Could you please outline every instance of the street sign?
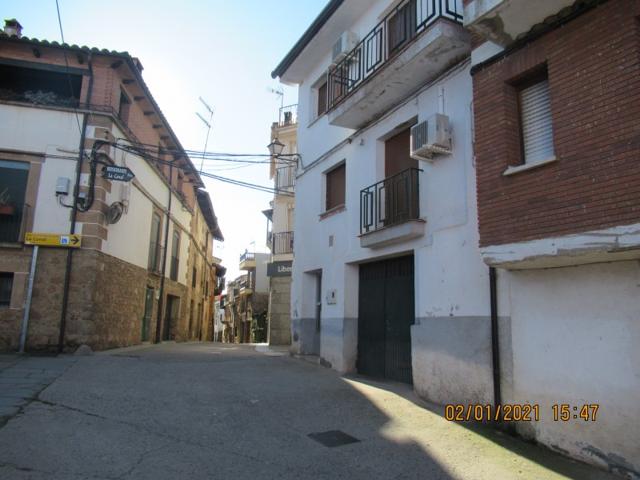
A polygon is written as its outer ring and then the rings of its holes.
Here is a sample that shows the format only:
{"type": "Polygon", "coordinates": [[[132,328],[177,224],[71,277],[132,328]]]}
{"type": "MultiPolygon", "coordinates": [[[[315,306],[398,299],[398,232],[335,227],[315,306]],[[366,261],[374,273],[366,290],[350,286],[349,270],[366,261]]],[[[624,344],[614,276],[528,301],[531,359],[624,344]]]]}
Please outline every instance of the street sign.
{"type": "Polygon", "coordinates": [[[25,239],[24,243],[28,245],[34,245],[55,247],[78,248],[81,246],[81,235],[74,234],[74,235],[39,233],[30,232],[25,234],[25,239]]]}
{"type": "Polygon", "coordinates": [[[114,181],[130,182],[135,176],[131,170],[127,167],[115,166],[108,165],[103,167],[103,178],[114,181]]]}

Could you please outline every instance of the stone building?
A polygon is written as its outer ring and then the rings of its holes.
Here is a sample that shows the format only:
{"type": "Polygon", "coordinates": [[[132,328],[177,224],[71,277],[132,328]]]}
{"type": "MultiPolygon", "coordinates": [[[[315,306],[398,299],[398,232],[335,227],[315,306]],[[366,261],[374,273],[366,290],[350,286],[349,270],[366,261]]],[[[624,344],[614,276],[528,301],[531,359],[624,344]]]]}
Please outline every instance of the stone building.
{"type": "Polygon", "coordinates": [[[296,104],[280,108],[279,121],[272,124],[271,131],[271,142],[279,143],[282,151],[278,157],[272,156],[270,166],[270,177],[274,182],[275,193],[269,209],[263,212],[268,218],[267,244],[271,251],[271,256],[267,272],[269,279],[268,334],[268,343],[272,345],[289,345],[291,341],[290,305],[291,301],[291,275],[294,251],[294,234],[293,230],[295,181],[297,144],[296,140],[298,123],[296,104]]]}
{"type": "Polygon", "coordinates": [[[141,62],[128,54],[48,42],[22,36],[20,23],[10,20],[0,38],[0,205],[0,350],[17,349],[27,292],[27,280],[33,248],[24,242],[26,232],[81,235],[81,248],[75,250],[41,247],[37,261],[26,349],[72,349],[81,343],[100,349],[168,339],[185,340],[206,337],[213,289],[212,244],[223,239],[205,186],[143,80],[141,62]],[[129,183],[106,179],[101,171],[107,166],[128,167],[135,177],[129,183]]]}

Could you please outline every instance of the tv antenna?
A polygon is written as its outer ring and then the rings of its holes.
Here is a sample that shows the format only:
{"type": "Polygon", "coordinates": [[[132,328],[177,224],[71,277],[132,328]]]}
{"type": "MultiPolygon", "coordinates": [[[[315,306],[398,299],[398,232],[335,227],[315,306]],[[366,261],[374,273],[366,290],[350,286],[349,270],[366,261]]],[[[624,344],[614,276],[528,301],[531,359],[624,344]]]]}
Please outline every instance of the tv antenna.
{"type": "Polygon", "coordinates": [[[284,106],[284,92],[282,88],[281,87],[277,88],[268,87],[268,91],[271,93],[276,95],[280,97],[281,104],[281,108],[285,107],[284,106]]]}
{"type": "Polygon", "coordinates": [[[202,97],[199,97],[199,101],[204,105],[205,109],[209,112],[209,116],[208,121],[198,112],[195,113],[201,121],[205,124],[207,128],[207,132],[204,146],[200,168],[200,173],[202,173],[203,165],[207,149],[208,143],[211,127],[212,119],[214,111],[207,103],[202,97]]]}

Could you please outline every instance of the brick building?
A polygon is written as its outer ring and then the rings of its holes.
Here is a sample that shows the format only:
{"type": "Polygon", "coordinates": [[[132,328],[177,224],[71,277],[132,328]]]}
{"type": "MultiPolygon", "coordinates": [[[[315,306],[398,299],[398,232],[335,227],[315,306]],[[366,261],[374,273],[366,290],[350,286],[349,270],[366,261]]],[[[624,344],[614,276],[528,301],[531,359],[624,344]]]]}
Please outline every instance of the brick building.
{"type": "Polygon", "coordinates": [[[8,21],[4,33],[0,33],[0,166],[0,332],[0,350],[16,349],[24,310],[32,247],[23,244],[25,232],[68,234],[72,228],[82,236],[81,248],[73,252],[57,248],[41,248],[37,264],[26,349],[58,349],[63,320],[67,324],[61,346],[69,350],[82,343],[99,349],[164,339],[184,340],[210,337],[215,276],[212,253],[213,240],[223,240],[211,202],[197,173],[144,82],[141,62],[128,54],[24,38],[18,21],[8,21]],[[108,180],[98,173],[104,164],[130,168],[136,177],[129,183],[108,180]],[[78,183],[78,204],[74,210],[74,194],[76,179],[78,183]],[[96,140],[102,143],[92,152],[96,140]],[[65,281],[70,271],[68,289],[65,281]]]}
{"type": "Polygon", "coordinates": [[[489,1],[465,0],[465,23],[474,33],[473,65],[474,117],[480,248],[485,263],[497,269],[498,312],[501,319],[502,400],[506,403],[535,403],[546,413],[539,422],[515,425],[519,432],[564,452],[633,478],[640,473],[640,432],[637,419],[640,414],[640,364],[637,345],[640,334],[640,44],[640,3],[635,0],[586,1],[489,1]],[[584,403],[601,405],[596,423],[573,420],[584,403]],[[554,421],[553,405],[569,405],[569,421],[554,421]]]}

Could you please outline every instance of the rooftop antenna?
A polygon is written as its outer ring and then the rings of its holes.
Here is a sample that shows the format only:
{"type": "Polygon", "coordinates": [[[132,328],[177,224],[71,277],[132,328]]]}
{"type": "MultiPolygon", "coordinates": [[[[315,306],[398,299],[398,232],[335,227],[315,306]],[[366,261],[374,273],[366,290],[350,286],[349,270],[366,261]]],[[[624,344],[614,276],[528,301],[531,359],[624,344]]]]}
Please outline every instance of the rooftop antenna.
{"type": "Polygon", "coordinates": [[[207,132],[204,146],[200,168],[200,173],[202,173],[203,165],[207,149],[211,126],[212,119],[214,112],[213,110],[202,97],[199,97],[199,101],[203,104],[205,108],[209,113],[209,117],[208,121],[198,112],[195,113],[201,121],[207,126],[207,132]]]}
{"type": "Polygon", "coordinates": [[[280,97],[281,104],[281,108],[285,107],[284,106],[284,92],[282,88],[281,87],[277,88],[268,87],[268,91],[271,93],[276,95],[280,97]]]}

